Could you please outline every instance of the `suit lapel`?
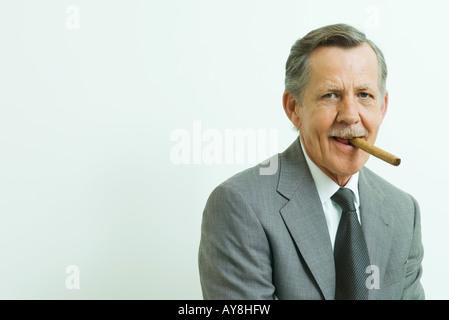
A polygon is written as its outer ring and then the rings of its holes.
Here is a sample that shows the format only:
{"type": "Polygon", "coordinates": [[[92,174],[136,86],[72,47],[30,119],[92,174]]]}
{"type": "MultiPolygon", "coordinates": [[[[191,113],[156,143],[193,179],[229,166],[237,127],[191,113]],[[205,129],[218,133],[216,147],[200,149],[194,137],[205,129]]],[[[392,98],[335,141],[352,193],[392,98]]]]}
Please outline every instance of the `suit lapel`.
{"type": "Polygon", "coordinates": [[[312,177],[299,144],[299,140],[296,140],[294,144],[283,153],[281,159],[278,192],[289,200],[286,204],[280,211],[281,215],[292,237],[316,282],[321,290],[325,299],[333,299],[335,292],[335,270],[333,254],[330,238],[321,202],[312,177]]]}
{"type": "MultiPolygon", "coordinates": [[[[363,168],[360,172],[359,180],[360,208],[362,227],[367,245],[371,264],[378,267],[380,279],[382,279],[384,275],[392,242],[392,230],[391,225],[393,217],[389,212],[389,208],[384,205],[384,195],[382,190],[380,190],[367,169],[363,168]]],[[[369,292],[371,297],[372,290],[369,292]]]]}

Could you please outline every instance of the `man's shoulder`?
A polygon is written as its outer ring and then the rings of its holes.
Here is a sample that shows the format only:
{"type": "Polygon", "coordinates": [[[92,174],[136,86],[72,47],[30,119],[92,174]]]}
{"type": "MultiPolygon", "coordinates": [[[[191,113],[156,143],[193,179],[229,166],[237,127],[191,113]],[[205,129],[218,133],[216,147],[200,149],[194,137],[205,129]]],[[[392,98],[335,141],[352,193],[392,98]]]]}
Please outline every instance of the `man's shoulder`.
{"type": "Polygon", "coordinates": [[[276,154],[268,159],[254,166],[239,172],[222,182],[217,188],[224,188],[231,189],[245,193],[251,190],[260,190],[264,189],[271,190],[276,189],[279,177],[279,160],[280,154],[276,154]]]}
{"type": "Polygon", "coordinates": [[[237,173],[216,186],[209,196],[206,205],[205,212],[215,215],[219,214],[223,216],[223,212],[231,212],[238,215],[246,215],[246,208],[251,211],[266,214],[271,211],[267,208],[275,208],[281,197],[277,191],[279,176],[278,170],[272,174],[262,174],[267,167],[265,163],[262,163],[237,173]]]}

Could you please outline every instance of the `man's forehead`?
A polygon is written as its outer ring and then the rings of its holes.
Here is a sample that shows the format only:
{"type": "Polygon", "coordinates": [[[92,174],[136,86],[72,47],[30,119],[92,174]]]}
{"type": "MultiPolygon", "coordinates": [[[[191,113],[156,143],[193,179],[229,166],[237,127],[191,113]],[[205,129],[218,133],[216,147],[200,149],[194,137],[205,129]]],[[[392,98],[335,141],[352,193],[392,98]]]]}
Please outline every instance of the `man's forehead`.
{"type": "MultiPolygon", "coordinates": [[[[346,87],[344,83],[339,83],[329,80],[324,80],[317,88],[317,90],[322,91],[341,91],[345,90],[345,86],[346,87]]],[[[359,82],[361,83],[355,83],[354,85],[354,89],[361,90],[372,90],[377,89],[377,86],[373,87],[373,83],[359,82]]]]}
{"type": "Polygon", "coordinates": [[[310,53],[309,59],[309,63],[311,67],[319,70],[323,68],[323,67],[337,69],[351,66],[362,67],[378,68],[378,62],[377,57],[373,49],[367,44],[363,44],[358,46],[350,48],[344,48],[332,46],[333,47],[318,47],[310,53]]]}
{"type": "Polygon", "coordinates": [[[336,47],[323,47],[315,49],[311,54],[310,59],[310,76],[309,81],[314,82],[316,86],[323,87],[329,87],[342,88],[348,81],[352,82],[354,86],[372,88],[374,85],[377,89],[379,77],[377,56],[370,46],[367,44],[348,49],[336,47]]]}

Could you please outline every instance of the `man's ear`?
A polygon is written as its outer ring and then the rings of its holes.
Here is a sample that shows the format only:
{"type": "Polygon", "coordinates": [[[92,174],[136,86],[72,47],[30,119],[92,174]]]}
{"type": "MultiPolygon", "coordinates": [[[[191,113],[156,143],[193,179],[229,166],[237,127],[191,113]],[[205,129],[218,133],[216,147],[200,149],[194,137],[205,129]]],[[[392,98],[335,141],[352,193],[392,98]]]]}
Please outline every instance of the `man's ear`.
{"type": "Polygon", "coordinates": [[[383,120],[386,114],[388,107],[388,91],[387,91],[384,98],[382,103],[384,104],[381,107],[382,120],[383,120]]]}
{"type": "Polygon", "coordinates": [[[299,106],[296,101],[292,94],[286,91],[285,91],[283,95],[283,104],[284,110],[287,116],[293,124],[294,126],[299,128],[301,124],[299,114],[299,106]]]}

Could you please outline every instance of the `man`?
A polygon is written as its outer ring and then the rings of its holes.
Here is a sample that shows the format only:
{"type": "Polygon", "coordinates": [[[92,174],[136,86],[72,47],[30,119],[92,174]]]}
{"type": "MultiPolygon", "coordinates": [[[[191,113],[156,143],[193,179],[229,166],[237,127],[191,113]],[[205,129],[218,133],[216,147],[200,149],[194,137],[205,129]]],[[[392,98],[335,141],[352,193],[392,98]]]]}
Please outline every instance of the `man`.
{"type": "Polygon", "coordinates": [[[299,137],[288,149],[279,155],[276,172],[270,175],[262,174],[263,164],[244,171],[225,181],[212,192],[204,209],[199,257],[199,266],[204,299],[425,299],[421,282],[423,251],[421,239],[419,206],[413,197],[395,187],[364,167],[370,155],[350,145],[347,140],[357,136],[374,144],[388,105],[388,94],[386,90],[387,67],[381,51],[357,29],[340,23],[312,31],[293,45],[286,66],[285,92],[283,96],[283,104],[286,115],[299,130],[299,137]]]}

